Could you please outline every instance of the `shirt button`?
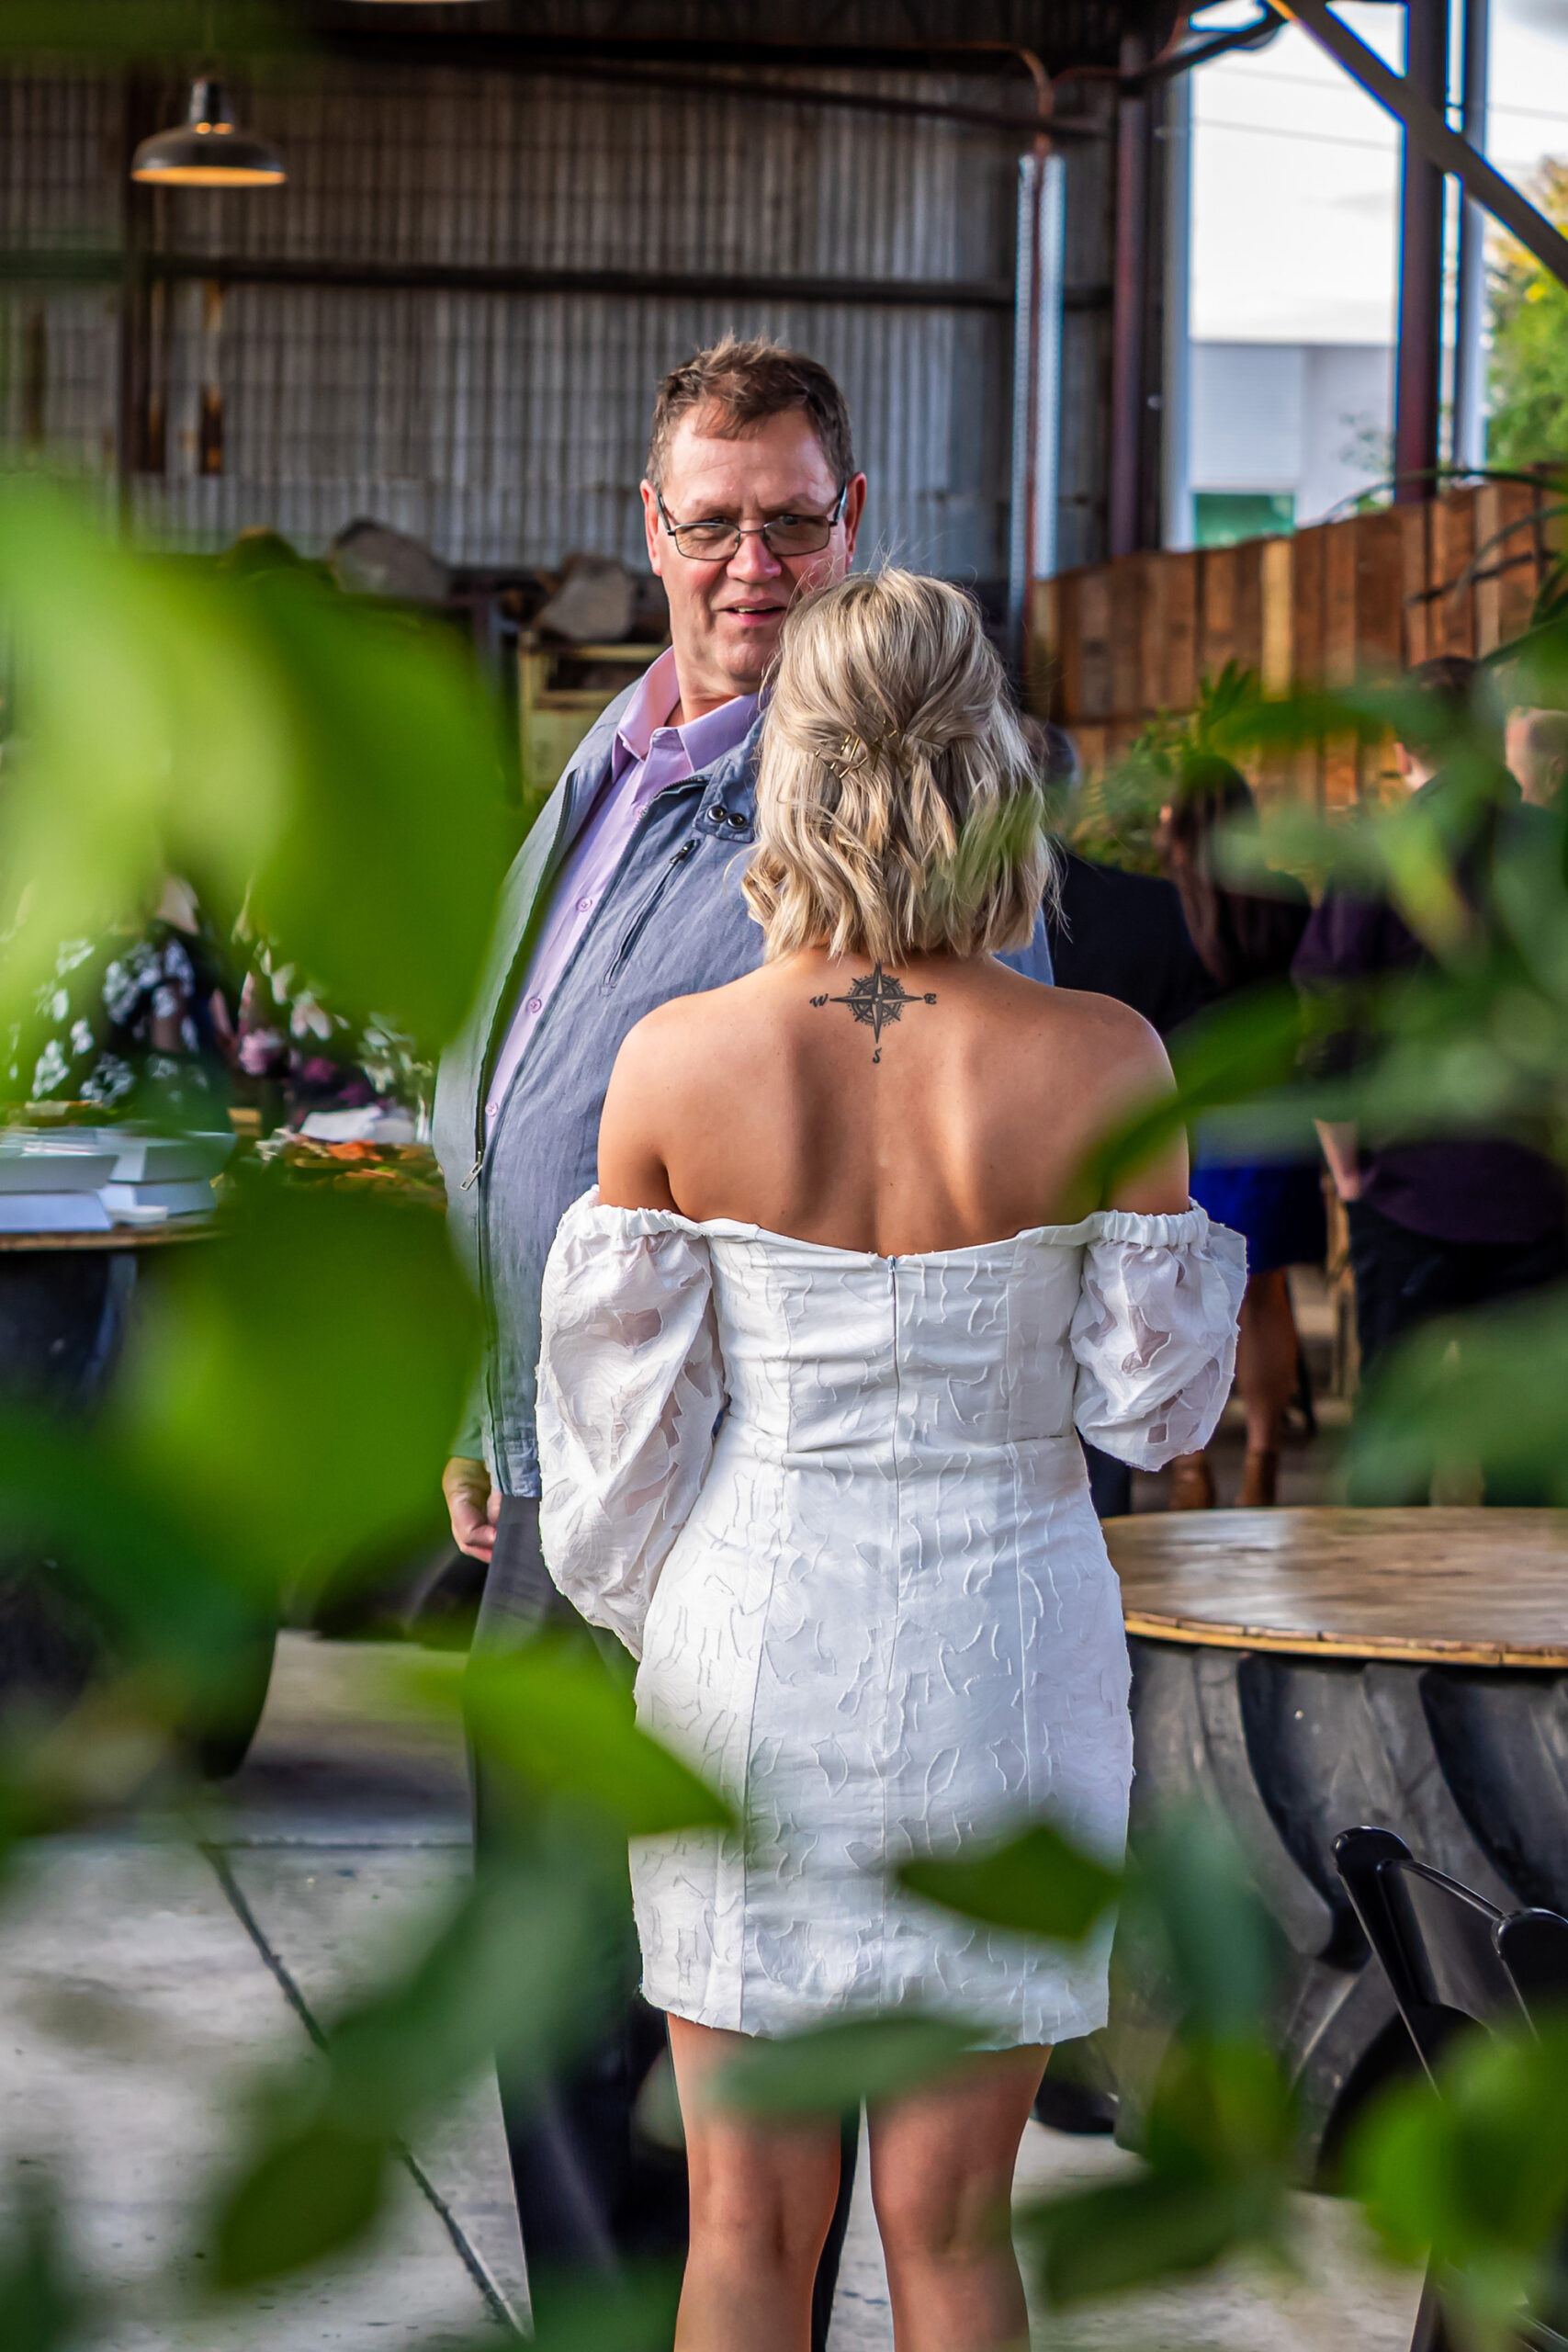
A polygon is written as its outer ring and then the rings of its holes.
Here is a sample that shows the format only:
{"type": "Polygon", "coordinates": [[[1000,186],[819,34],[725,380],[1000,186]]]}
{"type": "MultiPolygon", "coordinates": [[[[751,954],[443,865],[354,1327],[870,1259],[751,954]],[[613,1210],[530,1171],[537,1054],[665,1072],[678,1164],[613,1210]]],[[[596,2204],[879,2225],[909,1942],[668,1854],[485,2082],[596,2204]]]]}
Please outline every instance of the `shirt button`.
{"type": "Polygon", "coordinates": [[[592,910],[595,900],[591,897],[585,896],[580,898],[576,902],[576,910],[580,913],[589,913],[592,910]]]}
{"type": "Polygon", "coordinates": [[[499,1105],[494,1100],[486,1104],[486,1116],[492,1118],[498,1114],[499,1105]]]}
{"type": "Polygon", "coordinates": [[[527,998],[525,1010],[529,1013],[536,1015],[542,1011],[542,998],[536,995],[527,998]]]}

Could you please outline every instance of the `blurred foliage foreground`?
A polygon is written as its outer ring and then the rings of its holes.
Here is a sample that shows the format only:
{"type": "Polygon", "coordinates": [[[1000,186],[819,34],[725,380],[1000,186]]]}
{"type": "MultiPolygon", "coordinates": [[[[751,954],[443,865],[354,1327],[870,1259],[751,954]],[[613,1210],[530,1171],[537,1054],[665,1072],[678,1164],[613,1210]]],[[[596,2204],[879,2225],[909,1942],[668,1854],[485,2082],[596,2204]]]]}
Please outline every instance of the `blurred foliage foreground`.
{"type": "MultiPolygon", "coordinates": [[[[175,872],[220,924],[243,910],[348,1006],[384,1017],[434,1055],[470,998],[505,855],[494,722],[454,645],[288,578],[202,582],[102,543],[64,500],[16,482],[0,490],[0,594],[17,682],[0,796],[0,1023],[19,1017],[49,974],[56,943],[136,919],[175,872]]],[[[478,1314],[427,1206],[266,1182],[238,1186],[219,1238],[177,1253],[91,1432],[12,1412],[0,1426],[0,1490],[7,1540],[68,1557],[113,1631],[104,1670],[63,1718],[9,1713],[0,1732],[0,1902],[25,1901],[27,1844],[126,1807],[200,1822],[180,1728],[216,1702],[284,1594],[423,1520],[480,1341],[478,1314]]],[[[626,1837],[698,1825],[743,1838],[721,1799],[636,1729],[628,1689],[590,1651],[542,1641],[520,1657],[469,1669],[469,1731],[525,1792],[528,1833],[503,1875],[476,1878],[419,1952],[333,2023],[307,2069],[284,2063],[239,2099],[231,2162],[190,2226],[218,2300],[242,2298],[364,2241],[408,2133],[502,2048],[515,2074],[543,2078],[584,2042],[626,1984],[617,1922],[626,1837]]],[[[1047,2303],[1066,2304],[1255,2249],[1289,2269],[1294,2118],[1268,2030],[1274,1956],[1242,1857],[1208,1823],[1175,1819],[1141,1847],[1125,1882],[1037,1822],[1000,1850],[910,1865],[915,1893],[998,1926],[1072,1941],[1122,1902],[1120,1961],[1161,1987],[1168,2037],[1146,2120],[1144,2171],[1023,2215],[1022,2237],[1047,2303]]],[[[1561,846],[1520,859],[1499,833],[1481,887],[1455,889],[1452,827],[1483,824],[1495,771],[1456,741],[1457,795],[1441,824],[1417,808],[1326,841],[1306,821],[1261,849],[1287,863],[1349,864],[1396,898],[1433,959],[1359,1010],[1384,1038],[1374,1060],[1328,1089],[1301,1080],[1302,1015],[1283,995],[1226,1004],[1185,1043],[1181,1100],[1120,1137],[1111,1157],[1136,1154],[1171,1117],[1202,1112],[1277,1147],[1303,1143],[1314,1114],[1427,1129],[1483,1114],[1568,1157],[1568,900],[1561,846]]],[[[1362,2132],[1349,2172],[1391,2250],[1412,2260],[1436,2242],[1477,2343],[1502,2341],[1516,2297],[1544,2290],[1568,2194],[1567,2041],[1466,2052],[1443,2100],[1402,2090],[1362,2132]]],[[[1416,1347],[1368,1403],[1357,1443],[1409,1465],[1463,1445],[1483,1468],[1529,1453],[1568,1491],[1568,1308],[1552,1298],[1416,1347]]],[[[755,2048],[734,2071],[729,2095],[758,2111],[840,2110],[949,2070],[976,2039],[948,2021],[899,2014],[755,2048]]],[[[72,2271],[69,2182],[0,2226],[0,2342],[11,2352],[116,2341],[116,2317],[72,2271]]],[[[1209,713],[1217,746],[1240,755],[1300,735],[1398,725],[1397,694],[1272,706],[1227,689],[1209,713]]],[[[558,2301],[539,2340],[582,2346],[669,2343],[669,2281],[626,2282],[558,2301]]],[[[1565,628],[1551,616],[1513,655],[1526,700],[1568,701],[1565,628]]]]}

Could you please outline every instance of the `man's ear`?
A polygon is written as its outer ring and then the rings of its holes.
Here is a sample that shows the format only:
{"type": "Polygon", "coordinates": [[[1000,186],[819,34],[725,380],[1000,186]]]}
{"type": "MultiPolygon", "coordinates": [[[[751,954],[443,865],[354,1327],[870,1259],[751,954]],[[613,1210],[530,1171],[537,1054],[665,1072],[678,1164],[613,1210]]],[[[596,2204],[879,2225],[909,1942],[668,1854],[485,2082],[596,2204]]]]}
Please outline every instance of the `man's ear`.
{"type": "Polygon", "coordinates": [[[858,530],[863,514],[867,494],[867,479],[863,472],[853,475],[846,488],[843,514],[847,555],[852,560],[858,530]]]}
{"type": "Polygon", "coordinates": [[[657,574],[661,574],[660,544],[660,522],[656,493],[650,483],[645,479],[639,483],[644,510],[646,545],[651,570],[657,574]]]}

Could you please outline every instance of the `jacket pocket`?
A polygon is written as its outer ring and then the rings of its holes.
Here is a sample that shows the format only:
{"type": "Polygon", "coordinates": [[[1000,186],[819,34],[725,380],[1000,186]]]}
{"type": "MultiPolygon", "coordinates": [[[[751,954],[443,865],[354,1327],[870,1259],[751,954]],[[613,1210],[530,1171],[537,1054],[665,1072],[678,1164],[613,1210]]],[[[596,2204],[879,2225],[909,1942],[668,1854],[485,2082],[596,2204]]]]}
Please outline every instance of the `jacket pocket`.
{"type": "Polygon", "coordinates": [[[607,991],[615,986],[677,870],[695,854],[698,844],[694,837],[686,842],[668,862],[646,895],[631,920],[603,982],[603,989],[607,991]]]}

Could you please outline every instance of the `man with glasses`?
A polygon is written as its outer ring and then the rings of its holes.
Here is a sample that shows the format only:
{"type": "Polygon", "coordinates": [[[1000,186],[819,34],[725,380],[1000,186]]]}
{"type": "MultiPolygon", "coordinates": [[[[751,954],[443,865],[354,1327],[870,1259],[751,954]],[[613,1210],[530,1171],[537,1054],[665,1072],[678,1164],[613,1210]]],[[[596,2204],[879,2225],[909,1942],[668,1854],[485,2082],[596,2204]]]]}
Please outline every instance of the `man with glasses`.
{"type": "MultiPolygon", "coordinates": [[[[468,1024],[442,1062],[434,1119],[454,1231],[479,1279],[491,1333],[481,1394],[444,1478],[456,1542],[489,1567],[477,1641],[495,1649],[570,1612],[552,1587],[539,1551],[534,1414],[542,1268],[561,1214],[594,1180],[600,1112],[621,1039],[647,1012],[674,997],[723,985],[757,967],[763,943],[739,890],[751,840],[761,687],[792,600],[841,577],[852,563],[866,496],[842,392],[818,362],[766,341],[727,338],[674,370],[659,389],[642,493],[649,559],[669,593],[671,646],[591,730],[527,839],[506,884],[488,970],[468,1024]]],[[[640,2081],[663,2047],[663,2020],[638,2004],[578,2076],[539,2096],[502,2090],[525,2248],[534,2278],[560,2265],[613,2268],[624,2255],[671,2248],[682,2228],[682,2173],[671,2180],[632,2118],[640,2081]]],[[[847,2200],[847,2182],[819,2280],[813,2340],[823,2346],[847,2200]]],[[[498,1795],[480,1771],[476,1799],[479,1846],[497,1835],[498,1795]]],[[[1028,952],[1008,960],[1046,980],[1051,967],[1042,923],[1028,952]]]]}

